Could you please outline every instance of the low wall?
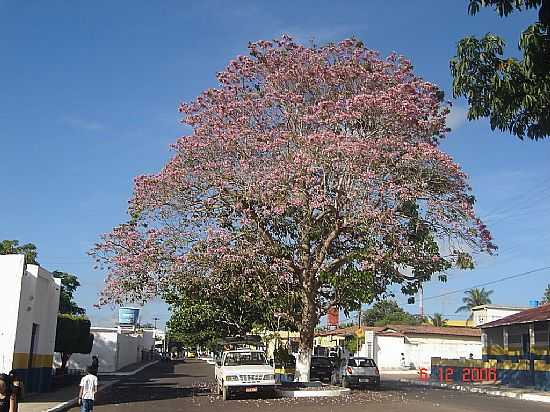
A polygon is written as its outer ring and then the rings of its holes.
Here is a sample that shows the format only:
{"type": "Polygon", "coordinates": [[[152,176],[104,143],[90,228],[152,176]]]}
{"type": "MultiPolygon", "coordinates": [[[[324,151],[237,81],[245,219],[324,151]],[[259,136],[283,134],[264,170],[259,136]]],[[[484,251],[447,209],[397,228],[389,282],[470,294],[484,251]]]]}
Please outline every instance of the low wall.
{"type": "Polygon", "coordinates": [[[531,370],[529,359],[514,359],[514,361],[501,359],[476,360],[464,359],[445,359],[433,357],[431,361],[430,379],[432,380],[450,383],[468,384],[481,381],[495,381],[505,385],[516,387],[535,387],[542,390],[550,391],[550,364],[543,360],[535,360],[533,370],[531,370]]]}

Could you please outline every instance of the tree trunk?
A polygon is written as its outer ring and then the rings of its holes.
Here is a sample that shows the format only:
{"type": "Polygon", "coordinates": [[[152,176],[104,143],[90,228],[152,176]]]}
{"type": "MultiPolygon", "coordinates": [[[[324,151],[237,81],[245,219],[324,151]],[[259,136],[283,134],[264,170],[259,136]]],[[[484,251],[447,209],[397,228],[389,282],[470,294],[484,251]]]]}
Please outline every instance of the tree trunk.
{"type": "Polygon", "coordinates": [[[310,372],[311,358],[313,350],[313,342],[315,330],[318,320],[317,306],[315,305],[314,291],[310,290],[305,290],[304,293],[302,313],[302,319],[300,331],[300,342],[298,356],[296,363],[295,381],[300,382],[309,382],[310,378],[310,372]]]}

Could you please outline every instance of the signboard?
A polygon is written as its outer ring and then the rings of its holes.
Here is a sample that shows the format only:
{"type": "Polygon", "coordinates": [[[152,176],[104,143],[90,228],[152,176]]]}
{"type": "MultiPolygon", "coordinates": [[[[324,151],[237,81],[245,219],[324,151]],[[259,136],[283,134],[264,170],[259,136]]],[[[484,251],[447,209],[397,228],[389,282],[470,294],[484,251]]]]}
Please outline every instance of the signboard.
{"type": "Polygon", "coordinates": [[[124,325],[135,325],[138,323],[140,308],[122,307],[120,308],[119,309],[119,324],[124,325]]]}

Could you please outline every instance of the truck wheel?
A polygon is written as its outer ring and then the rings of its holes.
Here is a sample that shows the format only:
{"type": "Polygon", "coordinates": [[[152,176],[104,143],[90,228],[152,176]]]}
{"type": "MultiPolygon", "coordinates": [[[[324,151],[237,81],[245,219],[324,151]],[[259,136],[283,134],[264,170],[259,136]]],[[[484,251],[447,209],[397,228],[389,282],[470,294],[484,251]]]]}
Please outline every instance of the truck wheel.
{"type": "Polygon", "coordinates": [[[227,386],[223,386],[222,393],[223,391],[222,398],[224,401],[229,400],[230,396],[229,390],[227,386]]]}

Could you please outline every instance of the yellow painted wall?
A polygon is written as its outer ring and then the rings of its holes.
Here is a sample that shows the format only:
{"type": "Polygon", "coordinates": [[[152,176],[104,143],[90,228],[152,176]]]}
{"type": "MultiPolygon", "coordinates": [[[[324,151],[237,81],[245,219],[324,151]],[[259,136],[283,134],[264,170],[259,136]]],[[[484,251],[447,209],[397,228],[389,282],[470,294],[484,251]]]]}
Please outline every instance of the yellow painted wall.
{"type": "MultiPolygon", "coordinates": [[[[53,363],[53,355],[47,354],[33,354],[32,368],[43,368],[52,367],[53,363]]],[[[28,365],[29,358],[29,354],[25,353],[14,353],[13,360],[12,369],[27,369],[28,365]]]]}

